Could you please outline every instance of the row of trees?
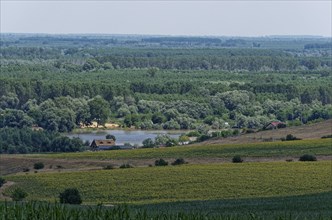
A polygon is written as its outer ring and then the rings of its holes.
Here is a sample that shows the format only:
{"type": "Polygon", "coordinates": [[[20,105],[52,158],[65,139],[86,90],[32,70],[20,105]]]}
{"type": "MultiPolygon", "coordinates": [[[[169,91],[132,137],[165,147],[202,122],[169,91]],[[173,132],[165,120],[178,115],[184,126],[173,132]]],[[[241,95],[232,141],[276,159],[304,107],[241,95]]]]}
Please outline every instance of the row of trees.
{"type": "Polygon", "coordinates": [[[273,120],[288,121],[297,121],[300,123],[305,123],[319,119],[328,119],[332,117],[332,105],[328,104],[324,105],[322,102],[315,100],[307,104],[302,103],[299,99],[293,99],[289,101],[273,100],[267,99],[263,101],[258,101],[254,93],[243,90],[236,90],[232,91],[228,91],[211,96],[207,96],[204,103],[188,100],[170,101],[166,102],[160,101],[137,100],[131,96],[118,96],[109,101],[106,100],[99,95],[91,99],[87,98],[58,97],[54,99],[49,99],[40,103],[35,100],[29,100],[20,107],[14,96],[8,97],[6,102],[3,101],[4,110],[0,110],[0,128],[8,127],[17,128],[23,128],[37,126],[49,131],[70,132],[76,127],[84,125],[90,125],[94,120],[98,125],[102,125],[109,120],[119,123],[125,127],[134,127],[144,129],[195,129],[201,124],[209,125],[213,129],[219,129],[229,127],[227,126],[254,128],[258,129],[263,127],[269,122],[273,120]]]}
{"type": "Polygon", "coordinates": [[[78,138],[70,138],[63,136],[58,133],[43,131],[35,131],[30,128],[14,129],[16,128],[0,128],[0,153],[21,153],[46,152],[71,152],[82,151],[84,148],[82,140],[78,138]]]}

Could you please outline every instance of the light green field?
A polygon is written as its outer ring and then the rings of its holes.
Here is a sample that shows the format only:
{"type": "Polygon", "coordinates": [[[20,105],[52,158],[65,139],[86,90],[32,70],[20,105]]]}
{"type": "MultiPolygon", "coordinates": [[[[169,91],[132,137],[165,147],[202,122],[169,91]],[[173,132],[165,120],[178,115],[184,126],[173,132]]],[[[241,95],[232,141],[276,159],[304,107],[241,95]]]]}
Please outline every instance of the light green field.
{"type": "Polygon", "coordinates": [[[331,161],[319,161],[317,162],[268,162],[235,164],[231,163],[221,164],[172,166],[164,167],[146,167],[127,169],[103,170],[74,172],[40,173],[21,174],[6,176],[7,180],[13,181],[17,184],[7,189],[6,194],[16,186],[22,186],[29,194],[28,199],[51,201],[57,200],[58,194],[66,188],[71,187],[77,187],[82,195],[84,203],[95,204],[100,202],[110,204],[126,203],[133,204],[146,204],[181,201],[201,201],[227,199],[236,199],[278,197],[331,192],[331,179],[332,165],[331,161]]]}
{"type": "Polygon", "coordinates": [[[325,155],[332,155],[331,146],[331,139],[314,139],[312,140],[306,140],[278,142],[273,142],[242,144],[211,145],[189,146],[182,146],[166,148],[139,149],[133,150],[117,150],[109,151],[89,152],[67,153],[39,154],[23,155],[26,157],[44,158],[67,159],[96,159],[100,160],[117,159],[141,159],[164,158],[177,158],[181,157],[186,158],[199,158],[232,157],[235,155],[240,155],[243,157],[264,157],[287,156],[299,157],[304,154],[325,155]]]}

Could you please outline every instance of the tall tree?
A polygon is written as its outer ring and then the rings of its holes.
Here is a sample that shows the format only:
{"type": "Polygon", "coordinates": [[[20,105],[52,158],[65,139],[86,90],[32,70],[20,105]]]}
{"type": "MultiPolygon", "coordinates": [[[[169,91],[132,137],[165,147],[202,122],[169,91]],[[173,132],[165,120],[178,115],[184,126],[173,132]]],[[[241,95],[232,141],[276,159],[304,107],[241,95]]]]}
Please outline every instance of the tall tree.
{"type": "Polygon", "coordinates": [[[90,110],[91,120],[96,120],[97,124],[97,126],[105,124],[105,123],[108,118],[110,114],[110,110],[109,103],[104,99],[100,96],[96,96],[96,97],[89,101],[88,103],[90,110]]]}

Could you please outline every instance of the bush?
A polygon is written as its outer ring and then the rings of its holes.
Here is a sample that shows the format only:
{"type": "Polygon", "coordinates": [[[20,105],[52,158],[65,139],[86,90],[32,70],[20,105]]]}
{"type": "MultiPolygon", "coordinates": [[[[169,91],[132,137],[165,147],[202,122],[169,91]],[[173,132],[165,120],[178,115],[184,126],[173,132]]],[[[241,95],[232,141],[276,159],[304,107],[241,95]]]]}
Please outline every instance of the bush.
{"type": "Polygon", "coordinates": [[[175,160],[172,164],[173,165],[180,165],[188,163],[182,158],[179,158],[175,160]]]}
{"type": "Polygon", "coordinates": [[[151,148],[155,147],[155,143],[154,142],[151,138],[148,138],[146,139],[142,142],[143,146],[143,148],[151,148]]]}
{"type": "Polygon", "coordinates": [[[202,142],[209,139],[211,137],[208,135],[202,135],[198,137],[197,141],[202,142]]]}
{"type": "Polygon", "coordinates": [[[104,167],[102,168],[106,170],[114,169],[116,168],[112,165],[108,165],[104,167]]]}
{"type": "Polygon", "coordinates": [[[326,135],[321,137],[322,139],[331,138],[332,138],[332,134],[330,135],[326,135]]]}
{"type": "Polygon", "coordinates": [[[106,139],[110,139],[116,141],[116,137],[115,136],[111,134],[107,134],[106,137],[106,139]]]}
{"type": "Polygon", "coordinates": [[[133,168],[133,166],[127,163],[128,164],[123,164],[118,168],[133,168]]]}
{"type": "Polygon", "coordinates": [[[155,161],[155,166],[167,166],[168,164],[168,162],[163,159],[160,159],[155,161]]]}
{"type": "Polygon", "coordinates": [[[19,188],[15,188],[12,193],[11,196],[11,197],[13,200],[14,201],[21,201],[25,198],[26,198],[28,194],[21,188],[17,187],[19,188]]]}
{"type": "Polygon", "coordinates": [[[29,172],[31,170],[28,168],[23,168],[22,171],[25,172],[29,172]]]}
{"type": "Polygon", "coordinates": [[[170,147],[178,145],[178,144],[177,140],[173,139],[171,139],[166,142],[166,147],[170,147]]]}
{"type": "Polygon", "coordinates": [[[6,182],[6,180],[2,177],[0,177],[0,189],[6,182]]]}
{"type": "Polygon", "coordinates": [[[75,204],[81,204],[82,202],[82,200],[79,191],[75,188],[66,188],[65,191],[59,194],[60,203],[75,204]]]}
{"type": "Polygon", "coordinates": [[[291,134],[289,134],[285,137],[287,138],[282,139],[282,141],[289,141],[296,140],[300,140],[302,139],[298,138],[291,134]]]}
{"type": "Polygon", "coordinates": [[[238,155],[237,155],[233,157],[232,162],[235,163],[242,163],[243,161],[243,159],[238,155]]]}
{"type": "Polygon", "coordinates": [[[306,154],[302,156],[299,158],[299,161],[317,161],[317,158],[313,155],[306,154]]]}
{"type": "Polygon", "coordinates": [[[43,169],[44,168],[44,164],[42,162],[38,162],[34,164],[34,169],[38,170],[39,169],[43,169]]]}

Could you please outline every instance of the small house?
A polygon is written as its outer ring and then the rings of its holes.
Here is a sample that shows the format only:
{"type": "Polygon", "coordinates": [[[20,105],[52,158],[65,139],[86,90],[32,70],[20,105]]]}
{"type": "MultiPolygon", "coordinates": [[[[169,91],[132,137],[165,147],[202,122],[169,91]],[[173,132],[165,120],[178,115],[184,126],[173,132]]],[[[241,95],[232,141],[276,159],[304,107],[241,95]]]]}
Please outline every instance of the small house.
{"type": "Polygon", "coordinates": [[[278,121],[274,121],[272,122],[271,122],[264,127],[265,130],[269,130],[281,128],[285,128],[286,126],[287,125],[283,122],[278,121]]]}
{"type": "Polygon", "coordinates": [[[91,150],[109,150],[115,147],[116,145],[114,140],[112,139],[108,139],[104,140],[93,140],[93,141],[90,146],[91,150]]]}

